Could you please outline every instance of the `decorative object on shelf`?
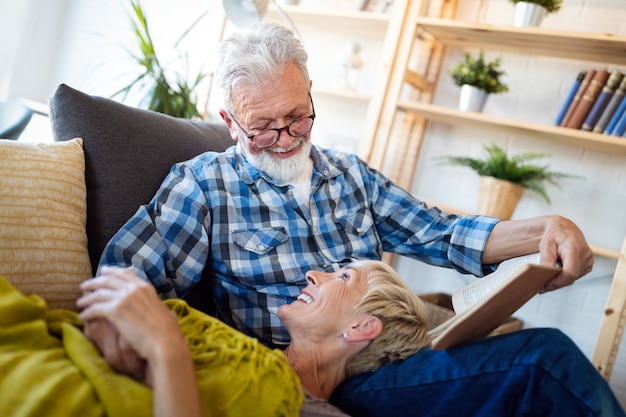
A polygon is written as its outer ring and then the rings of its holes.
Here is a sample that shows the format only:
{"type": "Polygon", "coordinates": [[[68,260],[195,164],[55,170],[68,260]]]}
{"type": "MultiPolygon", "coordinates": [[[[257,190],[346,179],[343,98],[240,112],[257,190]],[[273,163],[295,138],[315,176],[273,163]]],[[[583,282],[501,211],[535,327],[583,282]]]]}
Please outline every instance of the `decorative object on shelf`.
{"type": "MultiPolygon", "coordinates": [[[[281,16],[287,23],[289,28],[300,41],[304,41],[295,24],[275,0],[223,0],[223,6],[227,19],[239,27],[243,27],[259,23],[264,15],[267,11],[270,1],[272,2],[281,16]]],[[[296,4],[297,2],[289,1],[290,4],[296,4]]]]}
{"type": "Polygon", "coordinates": [[[386,13],[390,8],[393,4],[393,0],[363,0],[360,9],[362,11],[367,11],[377,13],[386,13]]]}
{"type": "Polygon", "coordinates": [[[343,82],[343,87],[349,90],[356,91],[362,67],[363,67],[363,61],[360,55],[361,45],[357,42],[352,40],[345,44],[345,55],[341,62],[343,82]]]}
{"type": "MultiPolygon", "coordinates": [[[[130,52],[133,59],[143,68],[143,72],[133,80],[130,84],[113,94],[112,98],[122,94],[124,98],[133,90],[138,89],[145,91],[145,95],[141,102],[147,109],[180,118],[200,119],[201,115],[198,109],[198,99],[195,90],[207,74],[199,73],[190,83],[183,76],[164,67],[157,56],[156,50],[150,34],[146,15],[140,4],[139,0],[130,0],[134,15],[131,16],[131,24],[138,43],[139,54],[130,52]]],[[[183,34],[176,43],[177,46],[186,35],[208,12],[203,12],[183,34]]]]}
{"type": "Polygon", "coordinates": [[[463,84],[461,88],[459,103],[459,110],[466,112],[482,112],[486,103],[488,97],[488,93],[486,91],[474,86],[467,84],[463,84]]]}
{"type": "Polygon", "coordinates": [[[484,51],[481,51],[477,58],[465,52],[465,59],[449,71],[455,83],[455,84],[462,87],[461,98],[459,104],[459,110],[464,111],[472,111],[481,112],[487,99],[488,94],[508,92],[508,86],[502,82],[501,77],[507,73],[500,68],[502,61],[501,57],[489,62],[485,62],[484,51]],[[467,88],[464,86],[471,86],[476,88],[467,88]],[[476,89],[481,90],[476,93],[476,89]]]}
{"type": "Polygon", "coordinates": [[[478,213],[509,220],[523,194],[524,188],[538,193],[548,204],[552,203],[545,187],[546,182],[558,186],[558,180],[566,178],[582,178],[577,176],[559,172],[550,171],[547,166],[528,164],[529,161],[549,156],[549,154],[528,152],[509,157],[503,149],[493,143],[491,146],[483,146],[488,155],[482,159],[461,156],[443,157],[443,162],[447,164],[469,167],[475,171],[481,178],[478,203],[478,213]]]}
{"type": "Polygon", "coordinates": [[[515,4],[514,25],[516,27],[539,27],[546,14],[558,11],[562,5],[562,0],[510,0],[515,4]]]}

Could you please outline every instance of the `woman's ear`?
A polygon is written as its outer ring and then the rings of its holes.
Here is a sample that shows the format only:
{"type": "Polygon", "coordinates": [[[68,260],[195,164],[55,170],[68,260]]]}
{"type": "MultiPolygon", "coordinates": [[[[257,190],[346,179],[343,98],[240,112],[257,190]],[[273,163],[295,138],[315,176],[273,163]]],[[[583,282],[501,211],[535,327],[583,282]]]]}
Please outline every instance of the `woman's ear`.
{"type": "Polygon", "coordinates": [[[357,341],[369,341],[378,337],[381,333],[383,329],[383,323],[378,317],[364,313],[357,322],[353,324],[348,335],[348,340],[357,341]]]}

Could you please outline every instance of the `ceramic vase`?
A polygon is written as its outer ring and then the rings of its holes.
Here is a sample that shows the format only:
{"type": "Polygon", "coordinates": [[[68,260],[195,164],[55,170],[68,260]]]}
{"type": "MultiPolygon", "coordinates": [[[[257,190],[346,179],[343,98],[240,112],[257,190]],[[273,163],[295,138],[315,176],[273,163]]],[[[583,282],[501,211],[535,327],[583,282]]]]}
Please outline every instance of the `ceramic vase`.
{"type": "Polygon", "coordinates": [[[542,21],[547,12],[546,8],[538,4],[527,2],[519,2],[515,4],[514,25],[516,27],[538,27],[542,21]]]}
{"type": "Polygon", "coordinates": [[[474,86],[468,85],[461,86],[461,91],[459,105],[459,110],[466,112],[482,112],[488,96],[488,93],[474,86]]]}

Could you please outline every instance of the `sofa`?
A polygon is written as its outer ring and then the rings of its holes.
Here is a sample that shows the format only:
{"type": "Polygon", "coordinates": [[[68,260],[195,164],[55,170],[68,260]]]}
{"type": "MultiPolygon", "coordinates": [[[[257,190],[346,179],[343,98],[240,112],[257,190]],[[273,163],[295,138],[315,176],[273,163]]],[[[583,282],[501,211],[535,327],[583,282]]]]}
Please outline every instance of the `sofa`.
{"type": "MultiPolygon", "coordinates": [[[[61,84],[48,99],[54,141],[50,143],[30,143],[0,138],[0,296],[0,373],[7,378],[0,378],[0,415],[49,416],[151,416],[151,391],[143,384],[112,371],[92,344],[82,337],[82,323],[77,319],[75,301],[80,295],[79,284],[95,274],[102,250],[112,236],[142,204],[148,203],[173,164],[207,151],[221,151],[234,144],[224,124],[180,119],[123,105],[106,98],[92,96],[61,84]]],[[[259,415],[297,415],[293,408],[300,405],[299,383],[278,351],[261,348],[260,343],[247,343],[243,338],[229,337],[220,328],[210,333],[215,324],[172,299],[169,305],[182,309],[179,314],[182,331],[194,342],[190,344],[198,368],[196,374],[199,390],[212,394],[200,396],[205,415],[226,415],[225,410],[237,410],[230,415],[247,415],[251,402],[259,415]],[[220,350],[214,347],[215,332],[220,334],[220,350]],[[219,368],[210,365],[217,359],[219,368]]],[[[215,313],[209,284],[214,274],[208,269],[202,279],[185,298],[189,305],[210,314],[215,313]]],[[[320,416],[335,409],[329,405],[306,402],[299,411],[301,416],[320,416]]]]}
{"type": "MultiPolygon", "coordinates": [[[[0,153],[3,163],[0,169],[0,273],[26,294],[36,293],[42,296],[52,308],[60,307],[73,309],[80,282],[94,275],[103,248],[110,238],[141,205],[149,202],[172,165],[207,151],[221,151],[234,144],[224,124],[180,119],[154,112],[130,107],[106,98],[89,95],[61,83],[48,99],[54,144],[36,144],[2,141],[0,153]]],[[[206,270],[200,283],[185,297],[191,306],[208,313],[214,312],[210,290],[211,270],[206,270]]]]}

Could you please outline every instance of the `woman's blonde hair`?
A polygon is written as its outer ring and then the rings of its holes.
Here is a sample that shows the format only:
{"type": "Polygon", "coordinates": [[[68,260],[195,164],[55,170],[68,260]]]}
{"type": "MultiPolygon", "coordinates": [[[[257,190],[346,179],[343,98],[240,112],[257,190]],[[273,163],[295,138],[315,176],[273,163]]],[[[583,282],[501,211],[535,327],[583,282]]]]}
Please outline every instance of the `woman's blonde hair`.
{"type": "Polygon", "coordinates": [[[380,335],[349,360],[346,367],[347,377],[378,368],[387,363],[404,359],[430,344],[430,339],[427,333],[427,312],[425,303],[418,297],[398,275],[393,268],[380,261],[357,261],[351,265],[358,268],[367,275],[369,288],[363,298],[353,307],[356,314],[365,313],[377,317],[382,321],[383,329],[380,335]]]}

